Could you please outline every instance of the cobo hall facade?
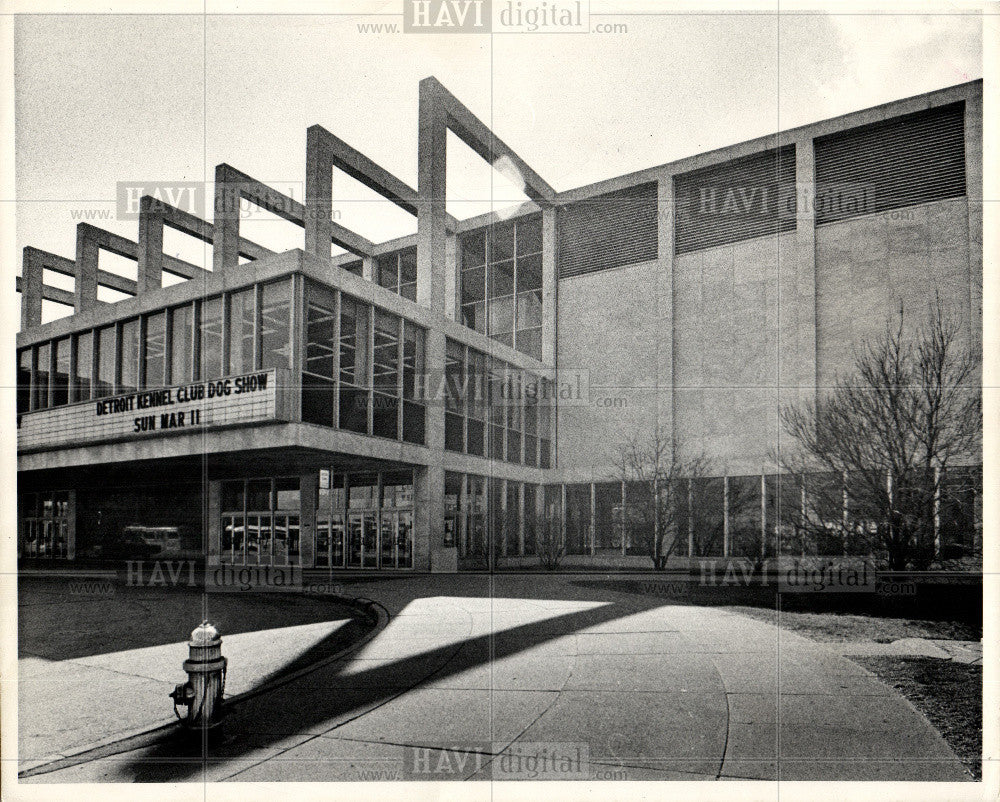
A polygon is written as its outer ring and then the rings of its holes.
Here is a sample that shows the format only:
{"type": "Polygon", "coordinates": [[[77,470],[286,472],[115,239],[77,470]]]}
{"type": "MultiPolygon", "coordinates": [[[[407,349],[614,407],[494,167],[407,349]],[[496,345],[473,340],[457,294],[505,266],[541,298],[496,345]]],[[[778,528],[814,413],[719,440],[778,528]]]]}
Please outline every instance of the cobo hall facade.
{"type": "MultiPolygon", "coordinates": [[[[308,568],[448,571],[535,565],[544,539],[557,537],[567,563],[648,564],[646,541],[622,524],[630,488],[616,478],[612,452],[626,436],[669,432],[679,455],[704,454],[717,469],[719,492],[741,483],[762,501],[748,529],[780,551],[781,481],[768,461],[780,439],[779,405],[811,396],[852,365],[854,347],[878,332],[900,303],[921,309],[937,294],[959,318],[973,348],[982,349],[982,86],[974,82],[869,109],[569,191],[557,192],[434,78],[420,82],[419,179],[415,190],[318,125],[308,129],[305,204],[285,196],[225,164],[216,168],[214,221],[209,223],[151,197],[142,198],[135,242],[82,222],[74,260],[26,247],[21,278],[22,330],[17,338],[19,557],[29,560],[90,560],[152,555],[203,557],[209,564],[298,565],[308,568]],[[495,214],[457,221],[445,210],[446,136],[449,129],[487,161],[514,165],[530,202],[495,214]],[[333,220],[332,171],[356,178],[417,218],[416,235],[375,244],[333,220]],[[303,227],[303,249],[274,254],[240,236],[240,203],[255,204],[303,227]],[[211,271],[180,261],[162,252],[165,226],[211,244],[211,271]],[[98,267],[102,249],[136,261],[136,280],[98,267]],[[41,324],[42,300],[71,305],[74,314],[41,324]],[[45,270],[73,277],[73,293],[45,284],[45,270]],[[112,304],[97,299],[99,285],[133,296],[112,304]],[[163,287],[164,272],[186,280],[163,287]]],[[[728,529],[717,553],[733,552],[728,529]]]]}

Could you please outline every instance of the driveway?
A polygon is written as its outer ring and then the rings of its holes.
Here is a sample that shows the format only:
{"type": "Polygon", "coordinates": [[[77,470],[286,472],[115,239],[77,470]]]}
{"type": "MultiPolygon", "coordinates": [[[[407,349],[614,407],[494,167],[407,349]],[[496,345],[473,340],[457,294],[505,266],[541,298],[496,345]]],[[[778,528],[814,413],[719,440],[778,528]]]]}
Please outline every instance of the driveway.
{"type": "Polygon", "coordinates": [[[593,577],[578,582],[568,575],[472,576],[442,575],[366,581],[343,585],[345,594],[375,599],[389,612],[388,625],[355,653],[230,708],[223,739],[206,744],[173,737],[160,743],[31,778],[42,782],[157,781],[259,781],[564,779],[971,780],[941,737],[909,703],[862,668],[823,645],[732,612],[604,589],[593,577]]]}

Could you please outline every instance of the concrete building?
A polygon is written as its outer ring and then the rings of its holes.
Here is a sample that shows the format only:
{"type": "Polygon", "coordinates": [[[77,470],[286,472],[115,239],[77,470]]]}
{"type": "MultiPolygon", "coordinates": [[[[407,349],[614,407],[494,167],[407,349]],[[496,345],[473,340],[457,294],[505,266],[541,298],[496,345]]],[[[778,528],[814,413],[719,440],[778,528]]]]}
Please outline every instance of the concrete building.
{"type": "Polygon", "coordinates": [[[707,553],[737,552],[726,500],[739,487],[761,500],[746,526],[765,551],[781,550],[780,521],[771,513],[786,497],[769,457],[780,443],[779,405],[814,395],[852,364],[853,348],[880,329],[902,299],[908,309],[924,307],[936,292],[960,320],[973,348],[982,349],[982,84],[978,81],[879,106],[565,192],[555,190],[432,77],[419,86],[418,187],[410,187],[318,125],[308,129],[305,203],[289,198],[225,164],[216,169],[214,222],[206,222],[150,196],[142,199],[136,242],[81,223],[74,260],[26,247],[21,278],[22,324],[18,347],[19,556],[26,559],[82,559],[153,553],[205,556],[209,563],[445,571],[537,564],[545,540],[556,539],[571,563],[649,564],[646,540],[625,524],[629,489],[613,469],[615,447],[627,437],[663,432],[679,455],[705,455],[718,475],[698,490],[717,494],[726,532],[707,553]],[[450,130],[491,164],[501,159],[518,171],[530,202],[498,213],[458,221],[446,212],[446,134],[450,130]],[[332,220],[334,168],[360,181],[418,219],[415,236],[373,244],[332,220]],[[252,203],[304,228],[303,249],[276,254],[241,237],[239,203],[252,203]],[[163,255],[164,226],[212,244],[211,271],[163,255]],[[99,269],[102,249],[137,261],[135,281],[99,269]],[[73,306],[73,315],[41,324],[42,299],[73,306]],[[44,284],[44,270],[74,277],[73,293],[44,284]],[[102,284],[134,297],[111,304],[97,300],[102,284]],[[164,272],[187,280],[163,287],[164,272]]]}

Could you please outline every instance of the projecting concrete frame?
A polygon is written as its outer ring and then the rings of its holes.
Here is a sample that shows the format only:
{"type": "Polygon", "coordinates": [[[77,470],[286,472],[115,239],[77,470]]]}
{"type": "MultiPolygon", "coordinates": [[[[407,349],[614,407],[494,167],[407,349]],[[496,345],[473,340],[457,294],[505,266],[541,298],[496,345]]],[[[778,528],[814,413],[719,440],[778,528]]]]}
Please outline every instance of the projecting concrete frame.
{"type": "MultiPolygon", "coordinates": [[[[138,291],[142,293],[161,288],[164,269],[188,280],[207,273],[204,269],[175,260],[163,253],[163,231],[165,226],[175,229],[198,239],[207,244],[214,244],[215,228],[213,224],[151,196],[142,196],[140,201],[138,243],[138,291]]],[[[238,242],[238,255],[254,261],[273,254],[273,252],[241,237],[238,242]]]]}
{"type": "MultiPolygon", "coordinates": [[[[44,284],[44,270],[47,269],[68,276],[75,276],[75,264],[72,260],[29,246],[23,249],[22,275],[16,278],[16,289],[22,295],[21,314],[21,331],[41,324],[43,300],[49,300],[67,306],[75,306],[74,293],[44,284]]],[[[104,283],[105,276],[99,276],[99,282],[104,283]]],[[[114,280],[120,278],[113,275],[114,280]]]]}
{"type": "MultiPolygon", "coordinates": [[[[248,176],[224,163],[216,166],[215,179],[213,264],[216,271],[239,263],[240,249],[240,201],[246,200],[288,221],[305,228],[308,239],[312,212],[301,203],[248,176]]],[[[329,219],[329,241],[363,258],[373,256],[376,245],[364,237],[334,222],[329,219]]],[[[329,260],[330,255],[328,250],[324,253],[315,251],[329,260]]]]}
{"type": "MultiPolygon", "coordinates": [[[[139,282],[99,269],[99,251],[104,250],[138,262],[140,258],[139,244],[124,237],[86,223],[80,223],[77,228],[76,257],[74,268],[75,287],[73,304],[76,314],[98,306],[97,286],[105,286],[133,296],[140,292],[139,282]]],[[[170,272],[192,278],[201,268],[173,257],[163,255],[163,268],[170,272]]]]}

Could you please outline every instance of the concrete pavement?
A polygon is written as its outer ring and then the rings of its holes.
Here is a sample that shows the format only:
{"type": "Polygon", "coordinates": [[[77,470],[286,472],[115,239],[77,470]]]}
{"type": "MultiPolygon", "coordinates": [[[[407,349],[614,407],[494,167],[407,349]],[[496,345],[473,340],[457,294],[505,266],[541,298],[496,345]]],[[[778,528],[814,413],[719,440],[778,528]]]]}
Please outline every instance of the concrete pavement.
{"type": "Polygon", "coordinates": [[[355,653],[230,708],[220,743],[190,743],[176,736],[151,746],[31,778],[51,782],[124,781],[434,780],[527,778],[525,772],[553,779],[971,780],[956,757],[924,718],[901,696],[831,648],[732,612],[608,590],[564,576],[438,576],[346,583],[345,592],[377,599],[392,615],[386,628],[355,653]]]}
{"type": "Polygon", "coordinates": [[[157,589],[128,587],[113,581],[21,578],[19,588],[18,715],[20,769],[39,763],[47,763],[90,746],[176,722],[168,695],[186,676],[180,667],[188,655],[187,636],[207,616],[225,632],[224,648],[232,666],[226,680],[226,698],[246,693],[298,666],[296,661],[309,663],[340,650],[357,637],[356,613],[330,598],[318,596],[289,596],[270,593],[206,595],[194,588],[157,589]]]}

